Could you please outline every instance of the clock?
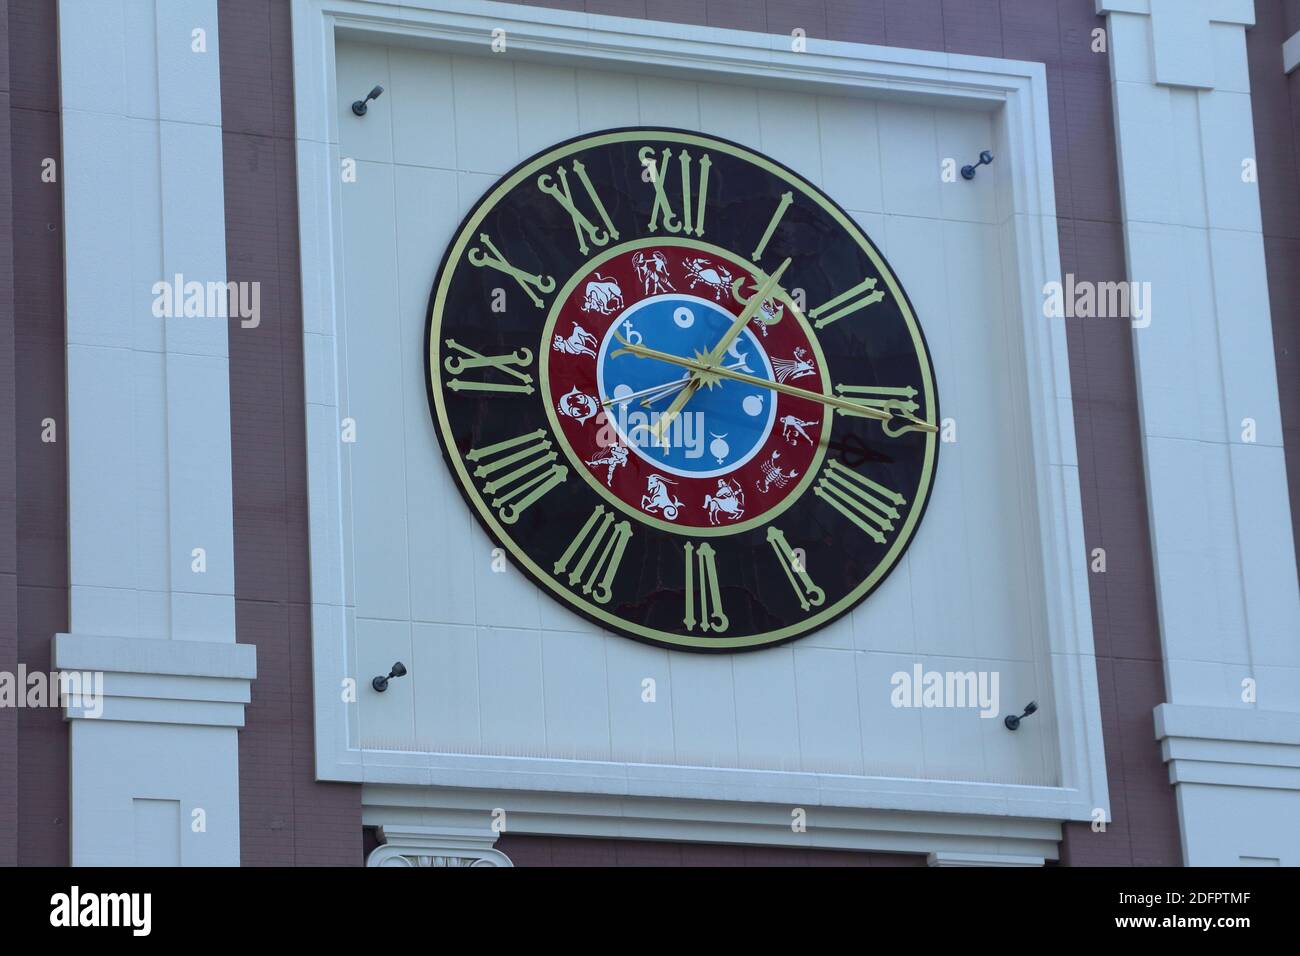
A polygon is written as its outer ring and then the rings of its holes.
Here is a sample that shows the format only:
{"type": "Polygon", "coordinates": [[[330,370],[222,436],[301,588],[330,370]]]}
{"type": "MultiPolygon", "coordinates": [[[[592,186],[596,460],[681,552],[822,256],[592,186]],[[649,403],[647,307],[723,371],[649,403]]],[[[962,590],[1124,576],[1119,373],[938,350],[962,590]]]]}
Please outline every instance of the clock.
{"type": "Polygon", "coordinates": [[[631,128],[582,135],[533,155],[490,187],[459,226],[444,255],[429,299],[426,365],[432,421],[452,476],[481,526],[545,592],[602,627],[661,647],[716,652],[756,649],[801,637],[846,613],[883,582],[917,532],[936,472],[938,404],[934,371],[921,328],[897,276],[851,216],[800,175],[756,151],[712,136],[664,128],[631,128]]]}

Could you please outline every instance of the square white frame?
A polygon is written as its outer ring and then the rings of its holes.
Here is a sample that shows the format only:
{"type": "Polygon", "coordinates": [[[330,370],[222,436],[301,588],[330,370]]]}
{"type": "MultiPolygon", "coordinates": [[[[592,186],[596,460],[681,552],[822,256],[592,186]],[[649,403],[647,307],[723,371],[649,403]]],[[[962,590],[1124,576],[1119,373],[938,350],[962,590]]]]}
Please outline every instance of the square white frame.
{"type": "Polygon", "coordinates": [[[809,39],[805,53],[790,50],[790,37],[517,6],[483,0],[293,0],[293,41],[305,366],[317,778],[373,784],[564,794],[679,801],[685,818],[687,800],[724,800],[739,808],[761,803],[1018,818],[1025,823],[1041,821],[1090,820],[1109,811],[1064,322],[1042,315],[1043,290],[1060,272],[1045,66],[1037,63],[809,39]],[[511,57],[561,64],[983,110],[995,113],[999,217],[1009,314],[1021,316],[1024,336],[1008,343],[1024,361],[1027,402],[1021,422],[1032,452],[1032,520],[1039,532],[1041,607],[1053,704],[1037,719],[1054,723],[1058,747],[1060,786],[1036,786],[536,758],[364,750],[357,747],[357,708],[340,701],[340,680],[355,673],[348,651],[353,602],[346,546],[352,510],[339,447],[340,387],[336,332],[343,308],[341,206],[334,54],[338,37],[457,53],[484,52],[497,28],[506,30],[511,57]]]}

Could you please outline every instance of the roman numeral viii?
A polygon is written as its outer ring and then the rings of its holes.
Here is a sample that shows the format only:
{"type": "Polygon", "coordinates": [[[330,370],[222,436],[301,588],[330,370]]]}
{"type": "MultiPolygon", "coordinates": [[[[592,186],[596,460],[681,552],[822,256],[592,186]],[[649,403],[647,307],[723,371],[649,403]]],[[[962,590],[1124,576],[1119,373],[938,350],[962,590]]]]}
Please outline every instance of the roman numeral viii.
{"type": "Polygon", "coordinates": [[[578,559],[568,574],[568,584],[574,588],[581,584],[581,591],[600,604],[607,604],[612,596],[611,586],[632,533],[630,522],[626,520],[614,524],[614,514],[598,504],[585,524],[552,568],[557,576],[569,568],[571,560],[578,559]]]}
{"type": "Polygon", "coordinates": [[[654,147],[644,146],[638,151],[638,157],[644,169],[649,169],[655,193],[655,198],[648,227],[651,232],[658,231],[662,212],[662,227],[669,232],[703,236],[704,232],[705,209],[711,160],[706,152],[699,161],[699,183],[697,193],[692,197],[692,157],[684,147],[679,152],[681,211],[680,216],[675,212],[666,187],[666,179],[672,154],[671,148],[664,147],[657,169],[654,160],[654,147]]]}
{"type": "Polygon", "coordinates": [[[464,457],[471,462],[486,462],[473,470],[474,477],[487,480],[482,484],[483,494],[496,496],[490,502],[503,523],[514,524],[524,511],[551,490],[566,480],[568,471],[565,466],[553,464],[557,457],[545,430],[539,430],[472,450],[464,457]]]}

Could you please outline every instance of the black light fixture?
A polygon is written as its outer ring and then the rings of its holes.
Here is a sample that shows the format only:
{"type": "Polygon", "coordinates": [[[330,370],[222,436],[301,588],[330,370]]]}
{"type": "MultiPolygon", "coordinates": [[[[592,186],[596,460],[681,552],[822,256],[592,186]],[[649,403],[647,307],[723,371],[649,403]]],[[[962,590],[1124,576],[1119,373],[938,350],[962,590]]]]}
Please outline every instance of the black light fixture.
{"type": "Polygon", "coordinates": [[[390,680],[407,675],[407,668],[399,661],[393,664],[390,674],[377,676],[372,679],[372,686],[374,690],[381,693],[386,691],[390,680]]]}
{"type": "Polygon", "coordinates": [[[1010,731],[1016,731],[1019,727],[1022,720],[1033,714],[1037,711],[1038,707],[1036,701],[1031,701],[1026,705],[1022,714],[1018,716],[1014,715],[1008,715],[1004,720],[1004,724],[1010,731]]]}
{"type": "Polygon", "coordinates": [[[994,158],[993,154],[986,150],[981,152],[978,163],[973,165],[966,165],[962,167],[961,174],[965,180],[972,180],[975,178],[977,169],[981,166],[991,164],[994,158]]]}
{"type": "Polygon", "coordinates": [[[363,100],[354,101],[351,106],[352,112],[359,117],[366,115],[369,101],[377,98],[384,92],[384,88],[380,85],[376,85],[363,100]]]}

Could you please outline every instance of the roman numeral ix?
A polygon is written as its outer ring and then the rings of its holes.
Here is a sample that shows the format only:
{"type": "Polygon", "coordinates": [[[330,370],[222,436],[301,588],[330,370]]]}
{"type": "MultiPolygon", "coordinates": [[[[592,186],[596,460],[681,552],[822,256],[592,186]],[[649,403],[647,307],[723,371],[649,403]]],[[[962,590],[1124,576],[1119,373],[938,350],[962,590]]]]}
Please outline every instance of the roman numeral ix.
{"type": "Polygon", "coordinates": [[[566,481],[568,468],[554,463],[557,457],[545,430],[539,430],[469,451],[465,458],[471,462],[486,461],[472,471],[476,478],[487,479],[482,486],[484,495],[495,495],[490,503],[504,524],[516,523],[523,512],[552,489],[566,481]]]}

